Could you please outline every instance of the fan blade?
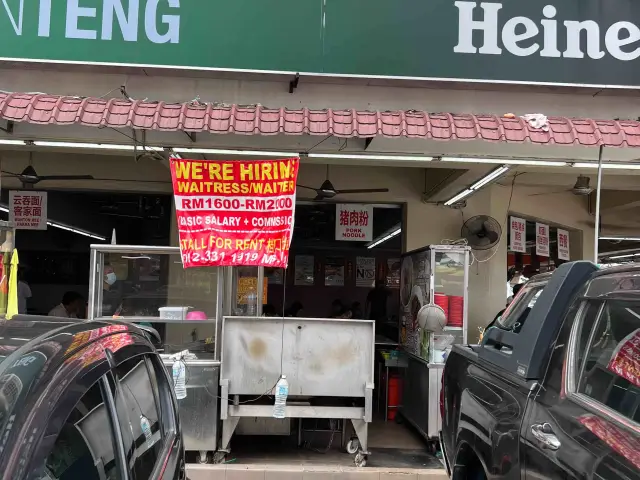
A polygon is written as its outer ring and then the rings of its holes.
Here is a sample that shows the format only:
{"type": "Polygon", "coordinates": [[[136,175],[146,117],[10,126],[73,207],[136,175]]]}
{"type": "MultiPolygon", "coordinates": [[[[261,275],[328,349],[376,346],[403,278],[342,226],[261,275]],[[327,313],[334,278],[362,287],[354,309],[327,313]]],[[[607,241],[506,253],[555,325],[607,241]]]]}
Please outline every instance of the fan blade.
{"type": "Polygon", "coordinates": [[[312,187],[307,186],[298,184],[296,184],[297,188],[301,188],[310,190],[317,191],[317,189],[312,187]]]}
{"type": "Polygon", "coordinates": [[[492,243],[493,243],[499,240],[500,237],[499,236],[496,232],[492,230],[488,230],[487,232],[486,230],[486,234],[485,238],[486,238],[492,243]]]}
{"type": "Polygon", "coordinates": [[[42,176],[38,176],[39,181],[52,180],[94,180],[94,177],[90,175],[44,175],[42,176]]]}
{"type": "Polygon", "coordinates": [[[573,190],[571,189],[564,189],[566,190],[561,190],[557,191],[540,193],[533,194],[527,195],[529,196],[533,196],[550,195],[568,192],[570,192],[573,190]]]}
{"type": "Polygon", "coordinates": [[[7,171],[2,171],[0,172],[4,175],[8,175],[14,177],[20,177],[20,174],[15,173],[7,171]]]}
{"type": "Polygon", "coordinates": [[[379,189],[354,189],[336,190],[336,194],[348,194],[369,193],[385,193],[389,192],[389,188],[381,188],[379,189]]]}

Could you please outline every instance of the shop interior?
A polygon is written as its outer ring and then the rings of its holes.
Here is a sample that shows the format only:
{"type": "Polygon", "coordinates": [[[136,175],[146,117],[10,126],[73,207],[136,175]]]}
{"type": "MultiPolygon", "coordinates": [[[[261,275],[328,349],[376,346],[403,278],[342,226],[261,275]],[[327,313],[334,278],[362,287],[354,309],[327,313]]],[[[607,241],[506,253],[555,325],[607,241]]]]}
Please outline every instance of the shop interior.
{"type": "MultiPolygon", "coordinates": [[[[373,237],[366,241],[336,241],[335,226],[339,203],[309,200],[297,202],[294,232],[287,270],[266,268],[262,302],[257,302],[257,268],[233,268],[234,300],[232,314],[241,315],[359,318],[370,317],[372,304],[378,305],[376,325],[376,364],[381,360],[381,353],[397,349],[399,335],[398,316],[400,305],[400,257],[402,250],[403,205],[394,204],[373,204],[373,237]],[[384,297],[382,312],[379,297],[384,297]]],[[[21,278],[30,287],[31,295],[25,302],[27,313],[45,315],[60,304],[65,292],[78,292],[86,302],[90,296],[90,244],[111,244],[115,233],[115,242],[120,245],[170,246],[172,212],[170,195],[144,195],[52,190],[48,192],[48,230],[18,230],[14,239],[20,255],[21,278]]],[[[189,305],[192,311],[204,313],[206,318],[214,316],[218,305],[218,268],[183,270],[179,254],[168,255],[108,253],[102,265],[104,278],[114,273],[115,282],[109,286],[106,281],[96,289],[101,307],[94,317],[121,317],[152,325],[162,335],[167,355],[188,349],[200,358],[214,358],[215,324],[204,322],[198,325],[158,321],[158,309],[173,305],[189,305]]],[[[398,466],[424,466],[434,459],[426,452],[423,440],[406,426],[395,422],[401,388],[393,381],[388,401],[376,385],[374,419],[369,429],[370,447],[379,461],[398,466]],[[404,458],[388,453],[401,448],[404,458]]],[[[286,446],[302,451],[312,459],[321,453],[336,455],[336,461],[351,464],[351,457],[344,454],[340,425],[330,421],[307,421],[299,432],[292,428],[289,440],[279,437],[286,446]]],[[[268,446],[273,444],[273,437],[259,436],[250,452],[241,450],[244,442],[236,442],[234,454],[255,462],[254,452],[276,454],[268,446]]],[[[8,193],[0,201],[0,219],[7,220],[8,193]]],[[[74,315],[87,319],[88,311],[77,310],[74,315]]],[[[250,429],[239,428],[239,434],[256,434],[250,429]]],[[[380,366],[376,365],[376,384],[380,379],[380,366]]],[[[279,452],[287,456],[292,450],[285,448],[279,452]]]]}

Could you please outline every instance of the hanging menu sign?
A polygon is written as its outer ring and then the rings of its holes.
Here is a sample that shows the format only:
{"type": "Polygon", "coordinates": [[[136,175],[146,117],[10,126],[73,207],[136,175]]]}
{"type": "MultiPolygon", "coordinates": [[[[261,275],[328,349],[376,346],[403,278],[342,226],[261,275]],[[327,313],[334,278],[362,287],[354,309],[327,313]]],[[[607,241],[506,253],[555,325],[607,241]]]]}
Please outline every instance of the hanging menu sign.
{"type": "Polygon", "coordinates": [[[296,180],[299,166],[299,158],[252,161],[206,161],[178,159],[172,158],[170,162],[183,267],[222,266],[260,266],[286,268],[294,221],[296,180]]]}
{"type": "Polygon", "coordinates": [[[559,229],[557,231],[558,257],[558,259],[561,260],[569,261],[570,259],[569,237],[569,233],[567,230],[559,229]]]}
{"type": "Polygon", "coordinates": [[[549,242],[549,226],[545,224],[540,223],[536,223],[536,254],[539,256],[550,257],[549,242]]]}
{"type": "Polygon", "coordinates": [[[14,225],[16,229],[37,230],[47,230],[47,192],[25,191],[9,191],[9,221],[14,225]]]}
{"type": "Polygon", "coordinates": [[[353,204],[336,204],[336,233],[335,238],[339,241],[359,241],[370,242],[373,238],[373,206],[369,205],[353,204]]]}
{"type": "Polygon", "coordinates": [[[523,219],[515,217],[510,217],[510,250],[514,252],[526,253],[526,221],[523,219]]]}

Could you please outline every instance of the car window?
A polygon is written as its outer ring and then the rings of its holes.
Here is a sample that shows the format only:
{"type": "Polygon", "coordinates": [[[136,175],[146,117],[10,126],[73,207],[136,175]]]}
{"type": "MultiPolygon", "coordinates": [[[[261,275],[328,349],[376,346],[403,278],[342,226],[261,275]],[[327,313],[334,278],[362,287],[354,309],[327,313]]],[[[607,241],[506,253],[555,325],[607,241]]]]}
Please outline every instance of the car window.
{"type": "Polygon", "coordinates": [[[146,480],[151,478],[154,468],[159,459],[164,439],[157,402],[157,398],[144,356],[137,356],[118,365],[114,370],[116,381],[116,390],[115,397],[117,414],[122,433],[125,455],[130,472],[135,480],[146,480]]]}
{"type": "Polygon", "coordinates": [[[105,404],[99,382],[97,382],[87,392],[76,406],[64,424],[52,450],[45,461],[46,476],[52,479],[65,480],[117,480],[121,478],[117,467],[115,453],[116,449],[107,406],[105,404]]]}
{"type": "Polygon", "coordinates": [[[540,295],[546,283],[538,284],[528,284],[524,287],[521,290],[511,303],[497,322],[498,326],[503,329],[512,330],[517,333],[520,331],[531,309],[540,295]]]}
{"type": "Polygon", "coordinates": [[[578,373],[578,393],[584,394],[636,422],[640,423],[640,301],[616,300],[606,300],[599,315],[585,315],[581,333],[578,339],[577,351],[582,361],[578,373]]]}

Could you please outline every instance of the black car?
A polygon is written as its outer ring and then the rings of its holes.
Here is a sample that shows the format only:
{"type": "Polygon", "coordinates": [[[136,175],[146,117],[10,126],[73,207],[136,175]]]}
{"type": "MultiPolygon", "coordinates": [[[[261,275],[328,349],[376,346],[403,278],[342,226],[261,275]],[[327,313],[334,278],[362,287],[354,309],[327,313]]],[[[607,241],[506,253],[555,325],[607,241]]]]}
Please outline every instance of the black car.
{"type": "Polygon", "coordinates": [[[102,480],[185,479],[185,459],[176,403],[169,378],[153,345],[149,332],[129,324],[114,322],[77,322],[49,317],[18,316],[11,320],[0,320],[0,477],[4,480],[65,480],[69,479],[102,480]]]}
{"type": "Polygon", "coordinates": [[[551,275],[536,276],[524,286],[495,327],[486,331],[481,345],[454,346],[444,368],[442,396],[442,444],[445,462],[453,480],[471,479],[478,480],[640,480],[640,267],[630,266],[601,270],[589,262],[574,262],[563,265],[551,275]]]}

